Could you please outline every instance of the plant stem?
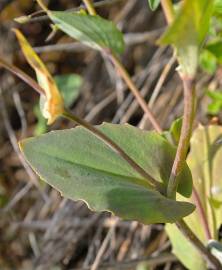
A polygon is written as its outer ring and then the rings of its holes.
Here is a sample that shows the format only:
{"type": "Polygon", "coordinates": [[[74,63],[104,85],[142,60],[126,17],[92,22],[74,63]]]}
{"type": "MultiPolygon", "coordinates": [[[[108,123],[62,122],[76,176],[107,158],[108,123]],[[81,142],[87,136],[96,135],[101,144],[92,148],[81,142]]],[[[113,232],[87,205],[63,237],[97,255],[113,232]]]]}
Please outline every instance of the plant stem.
{"type": "Polygon", "coordinates": [[[91,1],[92,0],[83,0],[84,3],[90,15],[96,15],[97,14],[95,9],[91,1]]]}
{"type": "MultiPolygon", "coordinates": [[[[122,77],[126,84],[129,88],[143,110],[153,126],[158,133],[159,133],[163,132],[159,124],[150,110],[147,105],[146,102],[140,93],[139,89],[138,89],[125,68],[115,54],[111,52],[106,52],[108,51],[104,50],[104,53],[109,56],[110,59],[118,71],[121,77],[122,77]]],[[[96,12],[92,3],[91,0],[83,0],[83,1],[87,8],[88,12],[92,15],[96,15],[96,12]]]]}
{"type": "MultiPolygon", "coordinates": [[[[195,114],[195,84],[193,78],[188,78],[182,74],[180,74],[183,83],[184,91],[184,107],[183,120],[180,138],[178,148],[177,146],[177,151],[168,185],[167,195],[171,198],[175,198],[178,184],[176,177],[180,172],[185,162],[188,148],[192,131],[193,122],[195,114]]],[[[184,235],[196,248],[200,253],[212,267],[216,270],[221,270],[222,266],[219,260],[211,254],[211,253],[197,237],[185,222],[183,219],[175,223],[179,229],[184,235]]],[[[173,23],[174,17],[174,12],[172,2],[171,0],[161,0],[161,4],[168,23],[169,24],[173,23]]],[[[207,236],[209,237],[211,236],[208,224],[206,220],[205,213],[201,213],[202,216],[207,236]]],[[[199,209],[201,212],[201,205],[196,204],[199,209]]],[[[195,193],[195,188],[193,192],[195,193]]],[[[200,197],[197,196],[196,199],[200,197]]],[[[193,195],[199,195],[195,194],[193,195]]]]}
{"type": "Polygon", "coordinates": [[[147,117],[150,121],[153,126],[157,132],[161,133],[162,131],[162,130],[159,124],[156,120],[152,113],[147,104],[141,95],[140,92],[132,80],[130,76],[118,58],[113,54],[111,54],[110,57],[112,62],[127,85],[135,97],[141,107],[145,113],[147,117]]]}
{"type": "Polygon", "coordinates": [[[98,138],[104,142],[107,145],[115,152],[119,155],[136,171],[144,178],[148,180],[149,184],[158,190],[162,193],[164,192],[163,187],[161,183],[157,181],[150,175],[139,165],[118,145],[106,135],[97,128],[92,125],[88,122],[83,119],[82,119],[77,116],[66,110],[65,110],[62,116],[68,119],[73,121],[78,124],[82,126],[86,129],[92,133],[98,138]]]}
{"type": "Polygon", "coordinates": [[[184,94],[184,106],[183,119],[181,133],[177,150],[170,177],[167,190],[167,194],[169,198],[175,198],[178,185],[178,179],[177,177],[181,171],[183,167],[186,160],[186,157],[189,146],[190,139],[192,131],[193,122],[195,113],[195,84],[193,79],[192,78],[182,77],[182,74],[181,76],[183,84],[184,94]]]}
{"type": "Polygon", "coordinates": [[[197,207],[197,209],[199,212],[200,217],[204,228],[206,239],[208,240],[212,239],[212,237],[209,226],[205,211],[204,209],[198,193],[194,186],[193,187],[193,198],[197,207]]]}
{"type": "Polygon", "coordinates": [[[173,5],[171,0],[161,0],[161,5],[163,10],[168,24],[171,24],[174,18],[174,10],[173,5]]]}
{"type": "Polygon", "coordinates": [[[26,83],[32,88],[36,90],[40,95],[45,95],[45,93],[42,87],[37,84],[34,80],[20,69],[13,65],[8,63],[2,59],[0,59],[0,66],[1,66],[15,75],[26,83]]]}
{"type": "Polygon", "coordinates": [[[206,261],[211,265],[209,266],[216,270],[222,270],[222,266],[219,260],[210,253],[210,252],[197,237],[187,225],[184,221],[185,220],[179,220],[181,221],[177,221],[176,224],[179,229],[184,235],[196,248],[203,256],[206,261]]]}

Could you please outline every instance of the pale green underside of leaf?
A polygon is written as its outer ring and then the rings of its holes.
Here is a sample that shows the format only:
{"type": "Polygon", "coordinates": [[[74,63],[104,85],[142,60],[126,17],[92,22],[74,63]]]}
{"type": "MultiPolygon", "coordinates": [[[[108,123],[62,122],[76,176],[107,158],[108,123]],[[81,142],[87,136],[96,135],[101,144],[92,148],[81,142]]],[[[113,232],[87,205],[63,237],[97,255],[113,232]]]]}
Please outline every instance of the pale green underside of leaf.
{"type": "Polygon", "coordinates": [[[56,84],[64,99],[65,106],[68,108],[78,97],[80,93],[80,88],[82,84],[83,80],[82,77],[76,74],[67,74],[63,75],[58,75],[54,77],[56,84]]]}
{"type": "Polygon", "coordinates": [[[168,224],[164,226],[169,237],[173,247],[173,252],[176,256],[183,264],[187,269],[192,270],[206,270],[207,268],[205,262],[202,257],[201,255],[196,249],[183,235],[174,224],[168,224]]]}
{"type": "MultiPolygon", "coordinates": [[[[194,133],[191,140],[191,152],[190,152],[187,160],[192,172],[195,187],[198,193],[203,206],[204,210],[207,214],[211,231],[213,233],[213,228],[211,211],[210,206],[210,201],[222,201],[222,186],[221,175],[222,153],[222,126],[210,126],[206,127],[200,126],[194,133]]],[[[198,212],[196,210],[188,219],[192,223],[192,227],[197,233],[201,239],[206,240],[203,236],[202,230],[200,230],[199,225],[198,217],[194,218],[193,216],[198,212]]],[[[218,230],[222,222],[222,209],[220,206],[219,208],[215,207],[216,226],[218,230]]]]}
{"type": "Polygon", "coordinates": [[[153,10],[153,11],[157,9],[160,3],[160,0],[148,0],[149,5],[151,10],[153,10]]]}
{"type": "MultiPolygon", "coordinates": [[[[64,196],[74,200],[85,200],[91,209],[98,211],[108,210],[125,219],[133,220],[137,220],[145,224],[164,222],[173,222],[178,219],[191,213],[195,209],[192,204],[184,202],[178,202],[167,199],[159,193],[150,188],[147,181],[131,168],[125,160],[124,160],[100,140],[83,128],[80,127],[68,130],[51,132],[41,136],[24,140],[21,144],[21,148],[24,153],[26,158],[34,169],[40,176],[44,180],[61,192],[64,196]]],[[[164,139],[159,135],[154,132],[146,132],[128,125],[120,125],[104,124],[98,128],[110,137],[123,148],[125,152],[129,155],[154,177],[161,182],[166,182],[169,176],[175,152],[172,146],[164,139]]],[[[192,180],[188,167],[186,166],[182,175],[187,184],[192,186],[192,180]]]]}
{"type": "Polygon", "coordinates": [[[176,17],[173,23],[169,27],[159,41],[160,44],[172,45],[176,48],[181,70],[182,73],[189,76],[194,76],[198,65],[199,57],[199,49],[208,31],[210,19],[213,11],[213,0],[185,0],[183,5],[180,11],[176,17]]]}
{"type": "Polygon", "coordinates": [[[112,22],[102,18],[99,15],[95,16],[77,13],[71,12],[53,11],[49,11],[48,14],[51,19],[56,25],[57,27],[71,37],[93,48],[98,50],[109,49],[115,53],[119,54],[123,53],[124,49],[124,43],[122,34],[112,22]]]}

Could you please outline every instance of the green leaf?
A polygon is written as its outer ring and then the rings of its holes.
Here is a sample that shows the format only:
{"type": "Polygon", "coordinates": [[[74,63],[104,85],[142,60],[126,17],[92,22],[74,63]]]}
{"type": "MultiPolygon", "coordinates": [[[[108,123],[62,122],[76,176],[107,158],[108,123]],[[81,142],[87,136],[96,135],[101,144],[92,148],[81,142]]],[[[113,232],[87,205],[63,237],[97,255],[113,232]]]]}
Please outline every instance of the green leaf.
{"type": "Polygon", "coordinates": [[[208,105],[207,110],[209,114],[214,115],[218,115],[218,114],[222,109],[222,102],[220,101],[216,101],[212,102],[212,103],[208,105]]]}
{"type": "MultiPolygon", "coordinates": [[[[34,169],[40,176],[43,179],[58,190],[66,197],[76,200],[84,200],[94,210],[99,211],[108,210],[121,217],[128,220],[137,220],[145,224],[164,222],[173,222],[184,216],[188,215],[195,209],[192,204],[185,202],[180,202],[168,199],[163,196],[158,192],[150,188],[148,182],[139,175],[131,166],[104,143],[88,131],[81,127],[73,129],[53,132],[34,138],[27,139],[21,142],[21,148],[26,158],[34,169]]],[[[119,145],[130,156],[142,167],[150,173],[157,180],[167,184],[175,154],[175,149],[163,138],[158,134],[154,132],[146,132],[128,125],[122,125],[104,124],[97,127],[119,145]]],[[[185,194],[188,190],[187,187],[192,181],[190,172],[186,164],[180,176],[182,181],[186,182],[186,187],[185,194]]]]}
{"type": "Polygon", "coordinates": [[[76,74],[67,74],[65,75],[58,75],[54,77],[56,83],[64,99],[64,102],[66,107],[70,107],[72,104],[78,97],[80,93],[80,88],[82,84],[82,77],[76,74]]]}
{"type": "Polygon", "coordinates": [[[199,58],[199,49],[203,42],[208,31],[209,27],[210,20],[213,10],[213,0],[185,0],[181,9],[176,17],[174,21],[169,27],[159,41],[161,44],[172,45],[176,48],[179,61],[180,65],[181,72],[185,75],[193,77],[195,74],[197,69],[199,58]]]}
{"type": "Polygon", "coordinates": [[[35,126],[34,132],[33,132],[35,136],[41,135],[42,134],[46,132],[47,132],[48,127],[47,124],[47,120],[43,117],[39,104],[36,104],[34,107],[34,114],[37,120],[37,122],[35,126]]]}
{"type": "Polygon", "coordinates": [[[151,10],[153,10],[153,11],[157,9],[160,3],[160,0],[148,0],[149,5],[151,10]]]}
{"type": "Polygon", "coordinates": [[[91,47],[98,50],[109,49],[118,54],[123,53],[124,49],[124,45],[123,36],[121,32],[117,29],[113,22],[109,21],[98,16],[94,16],[90,15],[71,12],[48,11],[48,15],[58,28],[73,38],[91,47]]]}
{"type": "Polygon", "coordinates": [[[218,91],[207,91],[207,95],[214,101],[221,101],[222,103],[222,92],[218,91]]]}
{"type": "Polygon", "coordinates": [[[222,14],[222,1],[220,0],[214,0],[214,15],[221,16],[222,14]]]}
{"type": "Polygon", "coordinates": [[[173,122],[170,128],[170,132],[176,145],[178,145],[181,132],[182,124],[182,118],[179,118],[174,121],[173,122]]]}
{"type": "MultiPolygon", "coordinates": [[[[188,164],[191,169],[194,181],[194,185],[199,196],[208,220],[210,227],[211,232],[213,232],[212,211],[212,201],[222,201],[222,186],[221,175],[222,153],[222,144],[220,143],[222,136],[222,126],[211,126],[205,127],[201,126],[197,129],[196,129],[191,140],[191,150],[188,156],[188,164]]],[[[213,210],[215,215],[216,221],[215,225],[218,230],[220,226],[222,219],[222,208],[214,207],[213,210]]],[[[198,218],[197,219],[193,218],[192,227],[197,234],[204,240],[206,239],[199,233],[203,230],[200,226],[198,218]]],[[[196,211],[188,218],[190,219],[195,215],[196,211]]]]}
{"type": "Polygon", "coordinates": [[[189,242],[179,230],[176,225],[172,224],[168,224],[164,226],[168,235],[173,247],[172,251],[185,267],[190,270],[207,270],[207,267],[203,258],[193,245],[189,242]]]}
{"type": "Polygon", "coordinates": [[[207,91],[207,95],[212,99],[212,102],[209,104],[207,109],[208,113],[212,114],[213,115],[217,115],[222,109],[222,93],[218,91],[207,91]]]}
{"type": "Polygon", "coordinates": [[[215,56],[210,52],[206,50],[203,50],[200,55],[199,63],[200,61],[200,67],[205,71],[212,75],[216,71],[217,65],[217,60],[215,56]]]}
{"type": "Polygon", "coordinates": [[[206,48],[211,54],[215,56],[218,62],[218,63],[222,64],[222,42],[221,40],[217,41],[219,40],[212,42],[207,45],[206,48]]]}
{"type": "Polygon", "coordinates": [[[179,118],[173,121],[171,125],[169,130],[165,131],[162,133],[163,137],[167,139],[171,144],[177,146],[179,142],[180,135],[182,126],[182,117],[179,118]]]}

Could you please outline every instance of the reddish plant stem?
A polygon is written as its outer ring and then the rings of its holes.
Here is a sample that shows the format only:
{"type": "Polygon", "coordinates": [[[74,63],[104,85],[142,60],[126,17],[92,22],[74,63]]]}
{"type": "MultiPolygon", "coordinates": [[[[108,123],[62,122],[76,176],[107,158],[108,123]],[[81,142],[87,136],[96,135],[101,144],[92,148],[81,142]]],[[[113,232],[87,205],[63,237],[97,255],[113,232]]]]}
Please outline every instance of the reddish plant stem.
{"type": "Polygon", "coordinates": [[[15,66],[11,64],[10,64],[2,59],[0,59],[0,66],[1,66],[9,71],[15,75],[26,83],[32,88],[36,90],[40,95],[45,95],[45,93],[43,89],[29,76],[20,69],[15,66]]]}
{"type": "Polygon", "coordinates": [[[184,94],[184,106],[183,119],[181,133],[179,143],[177,149],[177,150],[170,177],[167,190],[167,196],[170,198],[175,198],[178,185],[178,176],[184,166],[190,141],[191,133],[192,133],[193,121],[195,113],[195,84],[193,79],[184,76],[184,77],[181,76],[183,84],[184,94]]]}
{"type": "Polygon", "coordinates": [[[194,200],[201,219],[204,229],[207,240],[213,239],[212,238],[212,237],[209,226],[205,211],[204,210],[203,206],[198,193],[194,186],[193,187],[193,198],[194,200]]]}
{"type": "MultiPolygon", "coordinates": [[[[184,89],[184,109],[182,129],[178,147],[176,155],[168,185],[167,195],[171,198],[175,198],[178,184],[177,176],[180,172],[185,162],[190,140],[195,112],[195,86],[193,78],[188,78],[181,74],[181,78],[183,83],[184,89]]],[[[176,224],[180,230],[185,236],[202,255],[214,270],[221,270],[222,266],[219,260],[211,254],[211,253],[204,245],[196,236],[185,222],[184,220],[179,220],[176,224]]],[[[173,6],[171,0],[161,0],[161,4],[168,23],[169,24],[173,22],[174,18],[173,6]]]]}
{"type": "Polygon", "coordinates": [[[110,55],[109,55],[112,62],[116,68],[120,75],[123,79],[135,97],[137,101],[145,113],[147,117],[150,121],[153,126],[158,133],[161,133],[162,131],[162,130],[159,124],[152,113],[144,99],[140,93],[140,92],[132,80],[125,68],[120,61],[115,55],[111,53],[110,55]]]}
{"type": "MultiPolygon", "coordinates": [[[[120,75],[123,79],[130,90],[143,110],[153,126],[158,133],[162,133],[162,129],[149,108],[148,107],[146,103],[139,90],[133,81],[125,68],[117,56],[112,52],[108,52],[104,50],[105,55],[108,55],[112,63],[113,63],[120,75]]],[[[93,4],[91,0],[82,0],[87,8],[88,11],[90,15],[95,15],[97,14],[93,4]]]]}

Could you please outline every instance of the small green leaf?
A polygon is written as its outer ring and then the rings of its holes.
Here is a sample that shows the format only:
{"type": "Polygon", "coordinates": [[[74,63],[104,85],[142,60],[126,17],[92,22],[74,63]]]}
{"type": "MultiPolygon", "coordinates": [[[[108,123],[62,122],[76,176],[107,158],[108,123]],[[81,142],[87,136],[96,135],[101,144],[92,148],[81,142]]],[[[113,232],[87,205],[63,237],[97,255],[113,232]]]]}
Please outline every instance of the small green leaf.
{"type": "Polygon", "coordinates": [[[206,48],[211,54],[215,56],[218,62],[218,63],[222,64],[222,42],[221,40],[217,40],[217,41],[212,42],[207,45],[206,48]]]}
{"type": "Polygon", "coordinates": [[[218,90],[216,91],[207,91],[207,95],[214,101],[221,101],[222,103],[222,92],[218,90]]]}
{"type": "MultiPolygon", "coordinates": [[[[21,148],[26,158],[39,176],[62,193],[66,197],[76,200],[84,200],[93,210],[100,211],[108,210],[125,219],[130,220],[137,220],[145,224],[164,222],[173,222],[184,216],[189,215],[194,210],[194,206],[190,203],[171,200],[166,198],[156,191],[151,189],[147,181],[139,174],[124,160],[100,140],[88,131],[78,126],[77,128],[68,130],[56,131],[34,138],[27,139],[21,142],[21,148]]],[[[146,132],[128,125],[120,125],[104,124],[98,127],[98,128],[123,148],[124,151],[155,178],[163,183],[167,183],[175,154],[175,149],[163,138],[158,134],[154,132],[146,132]]],[[[182,181],[186,182],[186,189],[192,180],[187,164],[180,176],[182,181]]]]}
{"type": "Polygon", "coordinates": [[[64,99],[64,102],[66,107],[70,107],[75,100],[76,100],[80,93],[80,88],[82,84],[82,77],[76,74],[67,74],[65,75],[58,75],[54,77],[56,83],[64,99]]]}
{"type": "Polygon", "coordinates": [[[35,136],[37,136],[45,133],[45,131],[46,133],[48,128],[47,125],[47,120],[43,117],[39,104],[36,104],[34,107],[34,114],[37,120],[37,122],[35,126],[34,132],[33,132],[35,136]]]}
{"type": "Polygon", "coordinates": [[[123,36],[121,32],[117,29],[113,22],[106,20],[99,16],[95,16],[77,13],[71,12],[48,11],[48,14],[51,19],[57,26],[61,30],[73,38],[91,47],[98,50],[109,49],[118,54],[123,53],[124,49],[124,45],[123,36]]]}
{"type": "Polygon", "coordinates": [[[181,118],[179,118],[174,121],[173,122],[170,128],[170,132],[176,145],[178,145],[181,132],[182,125],[182,121],[183,119],[181,118]]]}
{"type": "Polygon", "coordinates": [[[209,25],[211,16],[213,11],[213,0],[185,0],[181,9],[176,17],[174,21],[169,27],[159,41],[162,44],[168,45],[171,44],[176,48],[179,61],[180,65],[181,72],[185,75],[193,77],[195,74],[197,69],[199,58],[199,49],[202,44],[209,29],[209,25]]]}
{"type": "Polygon", "coordinates": [[[212,101],[208,106],[207,110],[209,114],[216,115],[222,110],[222,93],[218,91],[207,91],[207,95],[211,98],[212,101]]]}
{"type": "Polygon", "coordinates": [[[215,56],[210,52],[206,50],[202,50],[204,51],[201,51],[199,62],[200,62],[200,67],[205,71],[212,75],[216,71],[217,65],[217,60],[215,56]]]}
{"type": "Polygon", "coordinates": [[[222,14],[222,1],[220,0],[214,0],[214,15],[221,16],[222,14]]]}
{"type": "Polygon", "coordinates": [[[153,10],[153,11],[157,9],[160,3],[160,0],[148,0],[149,5],[151,10],[153,10]]]}
{"type": "Polygon", "coordinates": [[[169,130],[165,131],[162,133],[163,137],[167,139],[171,144],[177,146],[179,142],[180,135],[182,126],[182,118],[183,117],[179,118],[173,121],[171,125],[169,130]]]}

